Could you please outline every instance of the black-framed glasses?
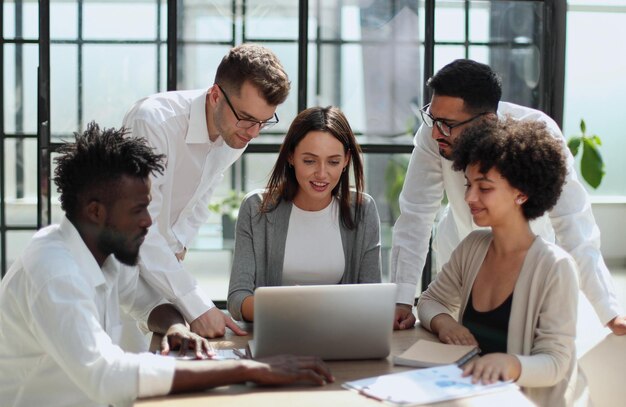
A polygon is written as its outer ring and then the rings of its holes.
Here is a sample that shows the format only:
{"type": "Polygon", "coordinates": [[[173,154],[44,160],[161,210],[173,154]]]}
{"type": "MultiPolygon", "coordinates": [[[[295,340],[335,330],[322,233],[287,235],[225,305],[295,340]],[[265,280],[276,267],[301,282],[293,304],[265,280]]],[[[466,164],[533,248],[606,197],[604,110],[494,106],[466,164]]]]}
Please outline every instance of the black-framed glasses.
{"type": "Polygon", "coordinates": [[[453,128],[455,128],[473,121],[480,117],[491,112],[483,112],[464,121],[456,123],[451,125],[443,121],[432,116],[429,111],[430,103],[424,106],[420,110],[421,117],[425,125],[432,128],[436,124],[441,133],[446,137],[450,137],[453,128]]]}
{"type": "Polygon", "coordinates": [[[249,129],[256,125],[260,126],[259,127],[259,131],[264,129],[268,129],[270,128],[279,122],[279,118],[275,112],[273,120],[260,121],[251,119],[241,119],[230,101],[227,95],[219,84],[216,84],[222,93],[229,107],[237,120],[236,127],[245,129],[249,129]]]}

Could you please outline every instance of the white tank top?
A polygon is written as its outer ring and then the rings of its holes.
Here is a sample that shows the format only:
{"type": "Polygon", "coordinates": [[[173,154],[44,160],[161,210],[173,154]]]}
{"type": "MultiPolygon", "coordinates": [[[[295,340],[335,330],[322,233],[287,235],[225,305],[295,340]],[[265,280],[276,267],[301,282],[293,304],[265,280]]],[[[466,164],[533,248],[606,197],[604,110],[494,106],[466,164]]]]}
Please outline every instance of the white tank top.
{"type": "Polygon", "coordinates": [[[334,197],[330,204],[325,208],[319,211],[305,211],[293,204],[290,216],[284,257],[282,285],[291,285],[335,284],[339,283],[344,273],[345,261],[339,226],[339,201],[334,197]]]}

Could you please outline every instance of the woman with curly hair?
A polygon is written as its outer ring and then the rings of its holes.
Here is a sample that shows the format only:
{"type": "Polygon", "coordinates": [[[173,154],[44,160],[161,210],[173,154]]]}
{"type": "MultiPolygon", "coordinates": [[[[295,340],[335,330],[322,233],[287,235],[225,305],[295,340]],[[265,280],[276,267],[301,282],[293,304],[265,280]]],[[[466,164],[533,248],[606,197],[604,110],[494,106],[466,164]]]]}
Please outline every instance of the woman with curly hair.
{"type": "Polygon", "coordinates": [[[481,357],[473,359],[463,367],[464,375],[473,377],[474,382],[492,383],[498,380],[511,380],[516,382],[530,399],[542,406],[570,405],[573,401],[577,372],[575,347],[578,289],[577,270],[574,260],[566,251],[534,234],[528,223],[553,207],[559,198],[567,171],[561,141],[553,137],[541,121],[519,121],[508,118],[503,120],[486,120],[467,129],[453,149],[454,170],[464,171],[466,182],[465,198],[475,224],[489,229],[475,231],[462,241],[435,280],[421,296],[417,307],[419,319],[423,327],[432,331],[445,343],[478,345],[481,350],[481,357]]]}
{"type": "Polygon", "coordinates": [[[305,109],[295,118],[285,137],[266,189],[250,193],[244,200],[239,211],[236,230],[235,249],[227,303],[229,312],[237,320],[254,321],[254,288],[264,286],[330,284],[378,283],[381,279],[381,262],[379,217],[374,200],[363,191],[363,167],[360,148],[345,116],[339,108],[330,106],[305,109]],[[354,176],[354,191],[350,187],[350,168],[354,176]]]}

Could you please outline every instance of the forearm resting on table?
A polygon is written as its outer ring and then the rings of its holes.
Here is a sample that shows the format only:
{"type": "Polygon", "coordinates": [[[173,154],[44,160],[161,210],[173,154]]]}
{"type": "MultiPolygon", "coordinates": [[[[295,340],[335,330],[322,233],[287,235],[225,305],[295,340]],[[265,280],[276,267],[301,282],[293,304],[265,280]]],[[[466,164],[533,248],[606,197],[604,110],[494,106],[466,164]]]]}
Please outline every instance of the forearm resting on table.
{"type": "Polygon", "coordinates": [[[161,304],[153,309],[150,314],[148,320],[148,327],[150,331],[161,334],[165,334],[172,325],[179,324],[186,325],[184,318],[180,312],[171,304],[161,304]]]}
{"type": "Polygon", "coordinates": [[[254,296],[250,295],[243,300],[241,307],[241,311],[242,317],[244,321],[252,322],[254,319],[254,296]]]}
{"type": "Polygon", "coordinates": [[[176,368],[173,380],[171,393],[183,392],[217,387],[225,385],[244,382],[252,379],[253,372],[247,361],[213,361],[209,362],[201,361],[176,361],[176,368]]]}
{"type": "Polygon", "coordinates": [[[429,327],[425,327],[435,334],[439,334],[442,328],[450,324],[455,324],[458,322],[448,314],[442,313],[437,315],[431,319],[429,327]]]}

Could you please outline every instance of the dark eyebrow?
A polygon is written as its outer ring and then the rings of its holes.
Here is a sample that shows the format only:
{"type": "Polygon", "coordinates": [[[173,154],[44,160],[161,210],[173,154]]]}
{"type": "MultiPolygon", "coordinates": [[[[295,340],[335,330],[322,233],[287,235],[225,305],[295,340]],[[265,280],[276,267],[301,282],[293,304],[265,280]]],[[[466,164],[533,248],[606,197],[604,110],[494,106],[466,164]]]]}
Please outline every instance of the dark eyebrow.
{"type": "Polygon", "coordinates": [[[452,119],[443,117],[438,117],[433,115],[431,111],[429,109],[429,112],[434,119],[445,123],[446,124],[454,124],[463,121],[463,120],[452,119]]]}
{"type": "Polygon", "coordinates": [[[239,111],[240,115],[241,115],[243,120],[248,120],[259,121],[263,122],[271,120],[274,118],[274,114],[267,119],[263,120],[258,120],[257,118],[250,114],[244,111],[239,111]]]}
{"type": "Polygon", "coordinates": [[[494,180],[487,178],[486,174],[482,174],[481,177],[476,178],[475,181],[484,181],[493,183],[494,181],[494,180]]]}
{"type": "Polygon", "coordinates": [[[471,180],[466,176],[465,177],[466,180],[472,182],[478,182],[483,181],[492,183],[495,181],[486,177],[486,174],[481,174],[481,176],[471,180]]]}
{"type": "MultiPolygon", "coordinates": [[[[303,152],[302,155],[308,155],[316,157],[320,157],[318,155],[310,152],[303,152]]],[[[336,154],[328,157],[329,158],[340,158],[343,156],[340,154],[336,154]]]]}

